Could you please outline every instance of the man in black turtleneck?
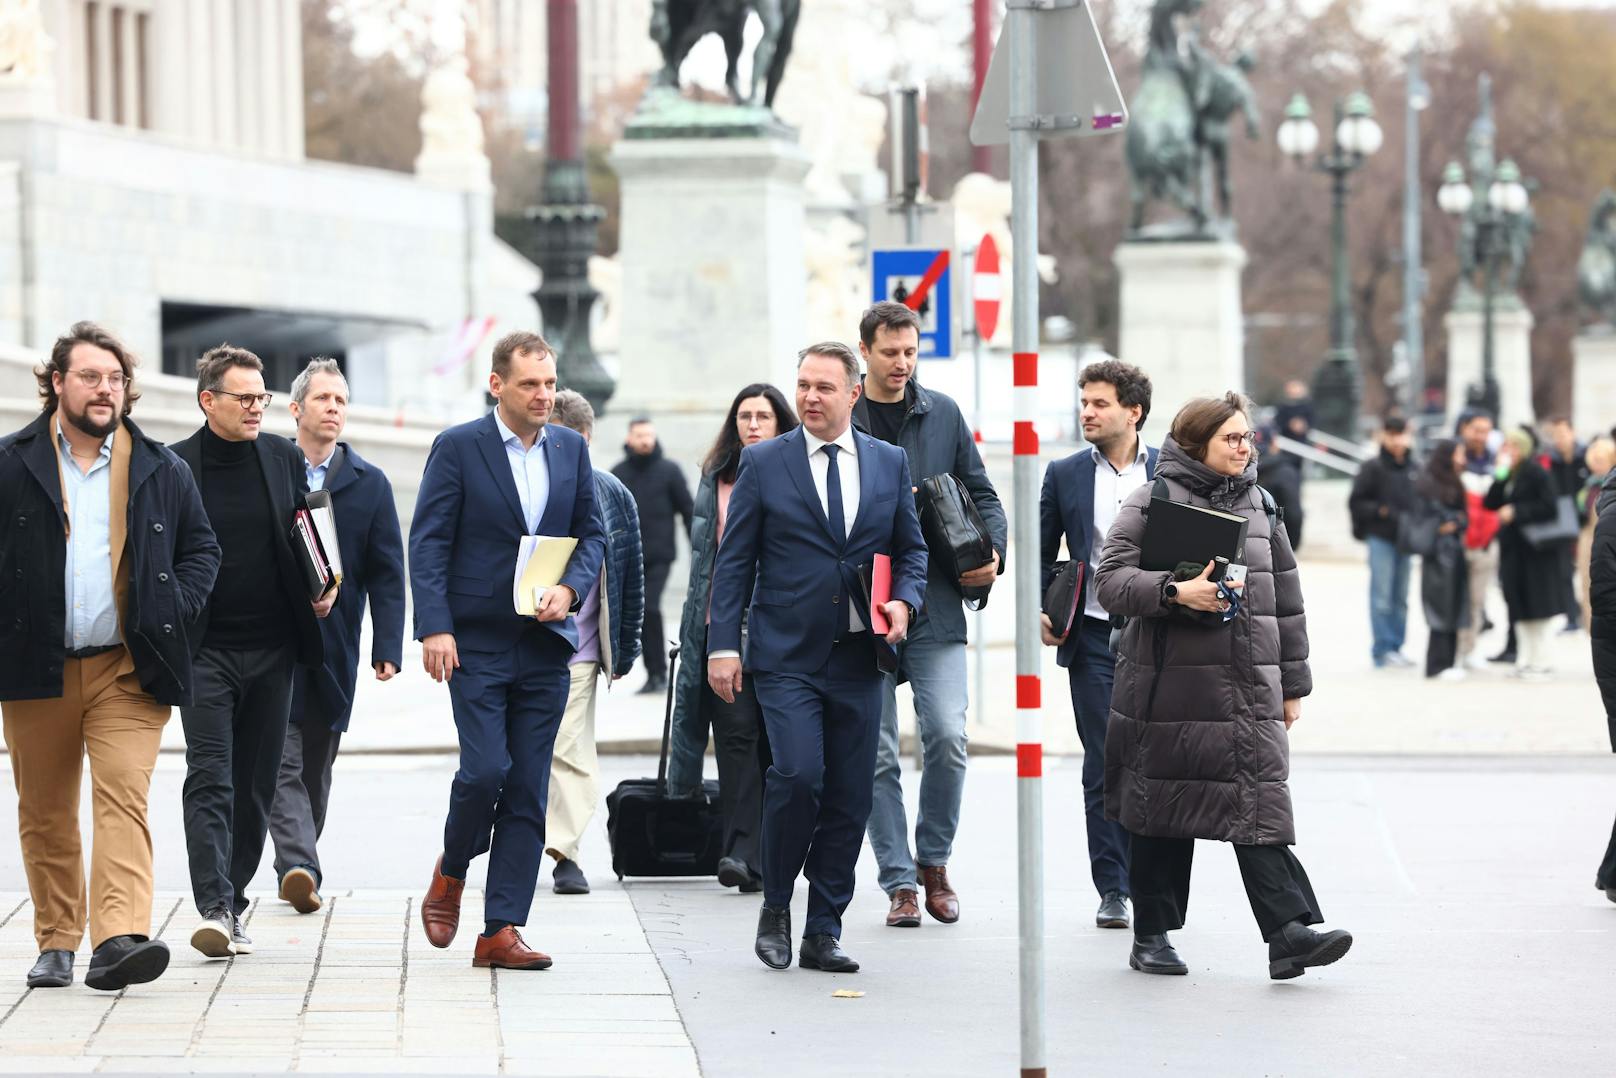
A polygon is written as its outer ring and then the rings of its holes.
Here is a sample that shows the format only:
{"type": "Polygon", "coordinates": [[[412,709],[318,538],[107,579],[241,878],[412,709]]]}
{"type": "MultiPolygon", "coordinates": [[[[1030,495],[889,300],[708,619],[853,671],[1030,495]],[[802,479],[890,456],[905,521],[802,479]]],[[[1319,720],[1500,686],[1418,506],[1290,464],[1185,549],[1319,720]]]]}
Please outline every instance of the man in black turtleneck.
{"type": "Polygon", "coordinates": [[[211,958],[252,952],[240,918],[249,904],[243,893],[261,861],[288,720],[294,664],[321,665],[323,648],[316,618],[328,614],[335,595],[311,604],[290,544],[289,528],[308,486],[301,453],[291,441],[259,430],[268,401],[259,357],[243,349],[222,345],[207,352],[198,363],[198,401],[208,420],[193,436],[171,447],[194,473],[223,557],[210,599],[188,635],[196,650],[194,704],[180,709],[187,742],[187,775],[183,789],[183,811],[194,899],[203,919],[190,936],[193,947],[211,958]]]}

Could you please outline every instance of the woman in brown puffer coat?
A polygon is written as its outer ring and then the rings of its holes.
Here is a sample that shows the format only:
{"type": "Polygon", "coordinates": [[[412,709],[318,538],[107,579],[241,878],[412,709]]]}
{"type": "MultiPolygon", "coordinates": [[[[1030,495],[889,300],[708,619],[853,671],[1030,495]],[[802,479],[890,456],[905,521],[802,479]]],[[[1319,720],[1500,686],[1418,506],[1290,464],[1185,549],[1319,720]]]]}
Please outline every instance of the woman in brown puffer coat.
{"type": "Polygon", "coordinates": [[[1120,643],[1106,744],[1105,811],[1131,833],[1129,880],[1136,909],[1130,967],[1148,973],[1183,974],[1188,971],[1166,934],[1183,926],[1195,838],[1232,843],[1260,931],[1269,945],[1271,978],[1286,979],[1343,957],[1353,942],[1347,931],[1316,932],[1308,927],[1323,920],[1306,873],[1289,848],[1295,839],[1288,779],[1288,728],[1300,714],[1300,700],[1312,691],[1306,625],[1295,557],[1285,531],[1257,486],[1248,402],[1231,392],[1223,397],[1192,400],[1181,409],[1160,452],[1157,474],[1171,500],[1243,515],[1247,520],[1245,576],[1234,613],[1206,568],[1199,578],[1175,581],[1172,573],[1139,567],[1153,484],[1137,490],[1124,503],[1107,537],[1095,582],[1104,609],[1129,619],[1120,643]]]}

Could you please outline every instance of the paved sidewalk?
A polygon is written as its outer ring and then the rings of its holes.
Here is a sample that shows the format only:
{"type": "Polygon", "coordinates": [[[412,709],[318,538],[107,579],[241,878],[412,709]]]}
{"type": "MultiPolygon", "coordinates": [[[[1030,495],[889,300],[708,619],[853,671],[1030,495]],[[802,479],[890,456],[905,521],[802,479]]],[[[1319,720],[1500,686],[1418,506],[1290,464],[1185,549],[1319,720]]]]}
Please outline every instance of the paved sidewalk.
{"type": "MultiPolygon", "coordinates": [[[[666,980],[624,891],[614,888],[552,906],[535,941],[558,958],[555,968],[541,972],[488,971],[470,966],[472,925],[466,924],[452,949],[438,952],[423,941],[416,893],[361,890],[334,896],[319,915],[301,917],[274,899],[255,901],[245,921],[258,953],[226,960],[203,959],[186,942],[195,918],[187,895],[160,894],[156,917],[175,956],[168,973],[153,984],[119,994],[97,993],[82,986],[87,947],[79,955],[78,983],[70,989],[26,991],[20,975],[36,954],[27,895],[0,893],[0,1065],[0,1071],[416,1073],[681,1076],[700,1073],[666,980]]],[[[480,909],[480,893],[468,889],[465,908],[470,916],[480,909]]]]}

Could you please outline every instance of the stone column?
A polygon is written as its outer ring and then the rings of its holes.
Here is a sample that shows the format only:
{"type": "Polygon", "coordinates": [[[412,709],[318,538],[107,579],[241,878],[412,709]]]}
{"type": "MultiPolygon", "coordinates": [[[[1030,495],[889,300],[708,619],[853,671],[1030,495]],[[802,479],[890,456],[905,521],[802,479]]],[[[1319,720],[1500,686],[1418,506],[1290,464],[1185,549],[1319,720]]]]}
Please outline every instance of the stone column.
{"type": "Polygon", "coordinates": [[[620,179],[621,217],[619,260],[623,268],[620,365],[610,420],[596,442],[614,447],[629,418],[640,413],[653,414],[668,454],[688,466],[711,444],[734,393],[751,381],[773,382],[791,398],[797,351],[805,346],[804,179],[812,162],[800,147],[779,137],[762,135],[727,138],[679,137],[626,138],[615,146],[610,160],[620,179]]]}
{"type": "Polygon", "coordinates": [[[91,116],[102,122],[115,123],[114,106],[114,78],[112,22],[110,6],[104,3],[97,6],[87,28],[87,37],[94,42],[94,54],[87,59],[94,69],[94,98],[89,103],[91,116]]]}
{"type": "Polygon", "coordinates": [[[1589,328],[1575,337],[1573,343],[1573,423],[1578,433],[1586,437],[1598,432],[1608,432],[1616,418],[1616,327],[1604,325],[1589,328]]]}
{"type": "Polygon", "coordinates": [[[188,12],[184,2],[154,5],[149,17],[148,66],[150,101],[149,107],[153,129],[169,134],[194,137],[192,117],[193,104],[187,90],[189,63],[185,22],[188,12]]]}
{"type": "Polygon", "coordinates": [[[236,147],[240,145],[239,107],[238,103],[241,75],[237,37],[234,0],[213,0],[212,7],[213,20],[210,44],[214,52],[213,81],[203,92],[211,90],[215,98],[214,139],[221,146],[236,147]]]}
{"type": "Polygon", "coordinates": [[[1121,243],[1113,256],[1121,276],[1119,359],[1141,367],[1153,380],[1152,413],[1162,420],[1154,429],[1162,432],[1178,409],[1190,398],[1245,390],[1244,340],[1240,274],[1247,258],[1242,247],[1230,241],[1146,242],[1121,243]]]}
{"type": "MultiPolygon", "coordinates": [[[[121,14],[122,27],[117,68],[120,77],[123,112],[120,122],[125,126],[138,129],[141,125],[141,116],[146,88],[140,77],[139,21],[142,13],[132,8],[124,8],[121,14]]],[[[150,104],[146,101],[145,106],[149,118],[150,114],[150,104]]]]}
{"type": "MultiPolygon", "coordinates": [[[[1535,421],[1531,368],[1531,334],[1534,322],[1531,312],[1513,296],[1500,296],[1495,299],[1494,322],[1495,375],[1500,389],[1500,427],[1505,428],[1535,421]]],[[[1450,423],[1465,408],[1469,387],[1481,384],[1483,363],[1484,319],[1479,298],[1463,294],[1444,320],[1448,338],[1447,398],[1450,423]]]]}
{"type": "Polygon", "coordinates": [[[187,70],[182,91],[187,102],[187,135],[199,141],[211,143],[217,139],[216,110],[216,65],[214,55],[214,41],[213,0],[185,0],[186,8],[184,18],[185,46],[178,60],[167,58],[164,63],[176,63],[187,70]]]}
{"type": "Polygon", "coordinates": [[[275,0],[279,5],[281,17],[278,70],[281,74],[277,111],[281,127],[278,143],[278,153],[290,159],[302,159],[305,148],[301,10],[299,0],[275,0]]]}

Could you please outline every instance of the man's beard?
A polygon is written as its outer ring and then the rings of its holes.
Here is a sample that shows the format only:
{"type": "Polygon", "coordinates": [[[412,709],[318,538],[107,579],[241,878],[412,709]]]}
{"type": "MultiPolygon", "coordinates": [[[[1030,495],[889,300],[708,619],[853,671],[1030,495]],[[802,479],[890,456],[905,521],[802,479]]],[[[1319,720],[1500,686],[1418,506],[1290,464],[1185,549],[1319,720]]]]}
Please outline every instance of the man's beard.
{"type": "Polygon", "coordinates": [[[116,406],[113,405],[113,418],[105,424],[100,424],[91,419],[87,409],[83,412],[76,414],[64,408],[64,414],[69,423],[82,432],[96,438],[104,438],[115,430],[120,422],[116,406]]]}

